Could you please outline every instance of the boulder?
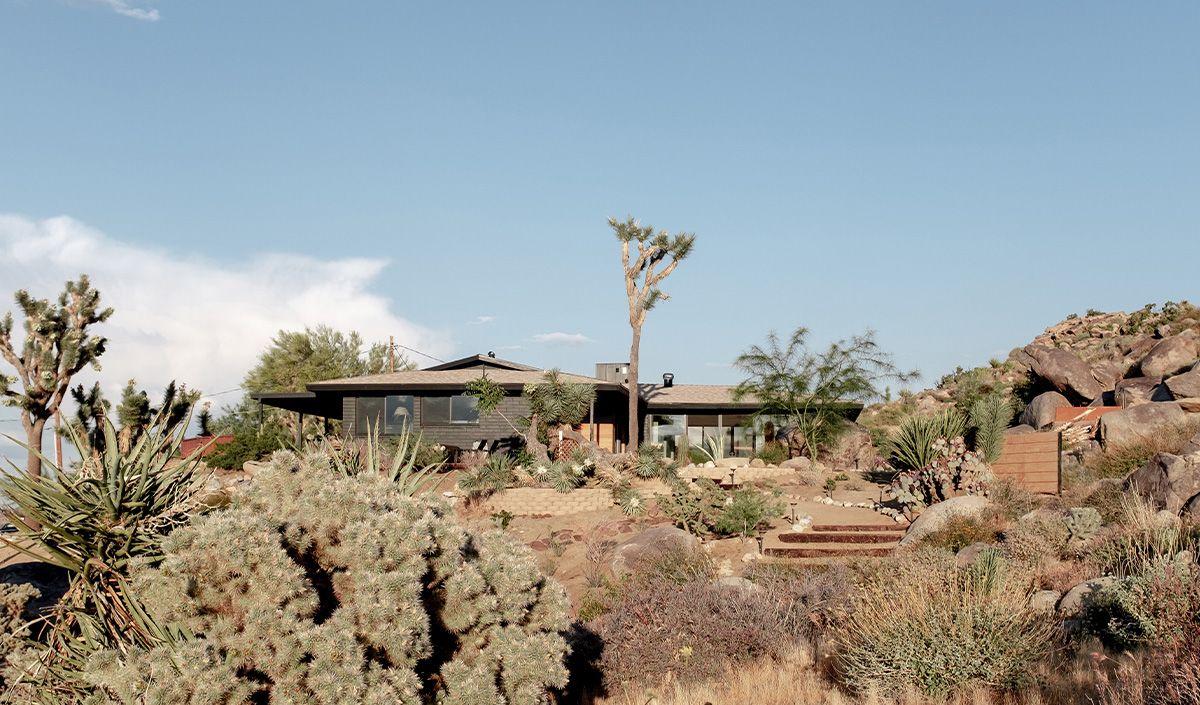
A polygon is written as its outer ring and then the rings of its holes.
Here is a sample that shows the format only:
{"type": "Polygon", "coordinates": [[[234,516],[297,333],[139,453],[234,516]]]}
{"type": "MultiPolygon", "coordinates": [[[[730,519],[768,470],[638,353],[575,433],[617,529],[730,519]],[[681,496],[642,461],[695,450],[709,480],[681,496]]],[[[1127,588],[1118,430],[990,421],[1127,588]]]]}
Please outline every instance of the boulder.
{"type": "Polygon", "coordinates": [[[1158,453],[1147,464],[1131,472],[1125,479],[1125,487],[1137,493],[1155,505],[1158,509],[1166,511],[1175,517],[1195,497],[1200,495],[1200,453],[1194,453],[1184,456],[1180,456],[1167,453],[1158,453]]]}
{"type": "Polygon", "coordinates": [[[765,468],[767,465],[763,459],[759,458],[752,458],[749,463],[748,466],[752,468],[765,468]]]}
{"type": "Polygon", "coordinates": [[[1183,508],[1180,514],[1181,519],[1191,524],[1200,524],[1200,494],[1190,500],[1183,508]]]}
{"type": "Polygon", "coordinates": [[[1105,576],[1083,582],[1073,587],[1064,595],[1057,608],[1061,617],[1069,618],[1082,616],[1085,611],[1092,603],[1100,590],[1118,581],[1116,576],[1105,576]]]}
{"type": "Polygon", "coordinates": [[[639,533],[614,548],[610,567],[614,575],[618,577],[630,572],[641,560],[672,551],[685,551],[694,549],[698,543],[696,537],[687,532],[672,526],[658,526],[639,533]]]}
{"type": "Polygon", "coordinates": [[[1045,428],[1053,424],[1056,408],[1072,406],[1071,402],[1064,396],[1058,392],[1048,391],[1037,396],[1029,403],[1019,417],[1019,423],[1030,426],[1037,430],[1045,428]]]}
{"type": "Polygon", "coordinates": [[[734,595],[742,597],[747,596],[761,589],[751,581],[743,577],[737,577],[731,576],[719,578],[710,585],[709,589],[725,595],[734,595]]]}
{"type": "Polygon", "coordinates": [[[1193,369],[1191,371],[1174,376],[1168,379],[1165,383],[1168,389],[1175,399],[1190,398],[1200,397],[1200,370],[1193,369]]]}
{"type": "Polygon", "coordinates": [[[1029,604],[1030,609],[1037,612],[1048,613],[1053,613],[1058,603],[1061,596],[1058,592],[1051,590],[1042,590],[1034,593],[1030,598],[1029,604]]]}
{"type": "Polygon", "coordinates": [[[1033,360],[1032,369],[1035,374],[1049,382],[1060,392],[1069,397],[1073,396],[1086,402],[1098,397],[1103,390],[1092,374],[1090,366],[1068,351],[1037,344],[1031,344],[1023,349],[1033,360]]]}
{"type": "Polygon", "coordinates": [[[1192,453],[1200,452],[1200,432],[1198,432],[1187,442],[1182,446],[1178,452],[1179,456],[1188,455],[1192,453]]]}
{"type": "Polygon", "coordinates": [[[1104,415],[1099,422],[1099,439],[1106,447],[1113,443],[1119,445],[1135,440],[1140,436],[1149,435],[1165,427],[1182,423],[1186,416],[1179,404],[1172,402],[1149,402],[1104,415]]]}
{"type": "Polygon", "coordinates": [[[796,457],[784,461],[779,465],[782,468],[794,469],[798,471],[804,471],[812,469],[812,463],[810,459],[806,457],[796,457]]]}
{"type": "Polygon", "coordinates": [[[1119,363],[1115,360],[1108,359],[1095,363],[1091,367],[1093,377],[1100,386],[1103,391],[1112,391],[1117,381],[1124,377],[1127,370],[1125,365],[1119,363]]]}
{"type": "Polygon", "coordinates": [[[925,536],[942,528],[952,516],[978,517],[993,504],[985,496],[967,495],[952,498],[927,507],[908,528],[906,533],[899,543],[900,546],[914,546],[925,536]]]}
{"type": "Polygon", "coordinates": [[[1146,376],[1157,376],[1164,377],[1174,375],[1187,369],[1196,363],[1198,352],[1196,342],[1188,337],[1177,335],[1159,341],[1146,355],[1142,360],[1141,365],[1142,374],[1146,376]]]}
{"type": "Polygon", "coordinates": [[[1010,428],[1005,431],[1006,435],[1022,435],[1030,433],[1036,433],[1037,429],[1027,424],[1021,424],[1010,428]]]}
{"type": "Polygon", "coordinates": [[[978,542],[967,546],[959,550],[956,555],[956,564],[958,568],[966,569],[971,567],[977,560],[980,554],[989,549],[996,549],[997,545],[993,543],[983,542],[978,542]]]}
{"type": "Polygon", "coordinates": [[[749,458],[739,457],[730,457],[726,458],[723,458],[716,461],[716,466],[723,468],[737,468],[747,466],[749,462],[749,458]]]}
{"type": "Polygon", "coordinates": [[[1173,401],[1174,397],[1164,384],[1161,377],[1136,377],[1119,380],[1115,385],[1114,394],[1117,405],[1126,407],[1149,402],[1173,401]]]}
{"type": "Polygon", "coordinates": [[[1177,399],[1176,402],[1185,413],[1193,414],[1194,413],[1200,413],[1200,397],[1191,397],[1187,398],[1177,399]]]}

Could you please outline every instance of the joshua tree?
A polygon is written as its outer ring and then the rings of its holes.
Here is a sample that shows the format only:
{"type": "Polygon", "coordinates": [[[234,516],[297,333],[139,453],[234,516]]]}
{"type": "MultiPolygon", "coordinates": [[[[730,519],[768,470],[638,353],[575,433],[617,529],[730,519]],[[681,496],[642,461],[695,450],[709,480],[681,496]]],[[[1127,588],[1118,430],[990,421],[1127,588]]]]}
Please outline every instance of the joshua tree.
{"type": "Polygon", "coordinates": [[[628,448],[637,449],[639,439],[638,414],[638,377],[641,330],[647,313],[657,302],[671,298],[657,287],[691,251],[694,241],[694,234],[680,233],[672,237],[665,231],[659,231],[656,235],[652,226],[643,226],[630,216],[624,223],[609,217],[608,222],[622,243],[622,257],[632,336],[628,377],[629,397],[628,448]],[[667,257],[670,263],[660,272],[655,273],[655,267],[667,257]],[[636,242],[637,254],[631,261],[630,242],[636,242]]]}
{"type": "Polygon", "coordinates": [[[68,281],[56,305],[48,300],[32,298],[26,289],[17,291],[14,298],[26,317],[24,343],[14,348],[12,337],[13,317],[8,312],[0,323],[0,355],[17,370],[17,377],[0,375],[0,394],[3,405],[19,407],[28,445],[26,472],[30,478],[40,477],[42,436],[46,423],[57,412],[68,389],[71,378],[89,364],[99,371],[97,359],[104,351],[107,339],[88,334],[88,326],[105,321],[113,312],[111,308],[99,309],[100,293],[92,288],[87,275],[81,275],[77,281],[68,281]],[[17,391],[11,387],[19,378],[24,392],[17,391]]]}

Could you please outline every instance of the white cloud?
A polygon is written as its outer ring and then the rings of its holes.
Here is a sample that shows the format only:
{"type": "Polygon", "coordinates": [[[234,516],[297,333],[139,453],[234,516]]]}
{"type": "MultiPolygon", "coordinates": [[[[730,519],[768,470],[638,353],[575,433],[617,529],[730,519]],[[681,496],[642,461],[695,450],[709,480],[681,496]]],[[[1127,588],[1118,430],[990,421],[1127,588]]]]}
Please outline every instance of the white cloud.
{"type": "MultiPolygon", "coordinates": [[[[0,314],[16,309],[10,297],[15,289],[24,288],[37,298],[57,298],[65,281],[86,272],[101,295],[101,305],[114,307],[112,318],[94,329],[109,339],[100,377],[105,393],[113,399],[131,377],[152,394],[173,379],[212,394],[235,388],[278,330],[298,330],[323,323],[342,331],[358,330],[367,343],[384,341],[394,334],[396,342],[448,360],[454,348],[447,336],[405,320],[390,310],[388,301],[365,290],[387,265],[385,260],[358,258],[330,260],[275,253],[250,256],[244,264],[230,265],[192,255],[185,257],[120,242],[67,216],[35,221],[20,216],[0,214],[0,294],[8,305],[0,304],[0,314]]],[[[237,401],[238,393],[217,397],[214,406],[237,401]]],[[[0,431],[21,434],[20,426],[6,422],[0,431]]],[[[81,381],[97,377],[90,371],[81,381]]],[[[12,373],[6,363],[0,369],[12,373]]]]}
{"type": "Polygon", "coordinates": [[[160,14],[158,10],[145,10],[130,7],[127,3],[122,0],[84,0],[87,2],[104,7],[118,14],[140,20],[152,22],[157,22],[160,18],[160,14]]]}
{"type": "Polygon", "coordinates": [[[573,347],[578,347],[586,343],[596,342],[580,333],[571,334],[560,332],[554,332],[552,333],[540,334],[534,335],[532,339],[537,342],[555,345],[567,345],[573,347]]]}
{"type": "Polygon", "coordinates": [[[473,321],[468,322],[468,325],[482,325],[491,323],[495,321],[495,317],[491,316],[480,316],[473,321]]]}

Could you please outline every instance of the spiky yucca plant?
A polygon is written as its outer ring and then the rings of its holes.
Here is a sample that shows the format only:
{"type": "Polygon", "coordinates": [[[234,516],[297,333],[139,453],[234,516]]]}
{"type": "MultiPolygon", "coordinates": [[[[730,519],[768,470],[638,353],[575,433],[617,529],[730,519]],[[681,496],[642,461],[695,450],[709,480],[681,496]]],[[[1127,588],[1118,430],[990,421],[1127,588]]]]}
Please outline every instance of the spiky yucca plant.
{"type": "Polygon", "coordinates": [[[889,440],[890,462],[898,470],[920,470],[936,460],[941,454],[932,446],[937,439],[950,439],[965,435],[966,423],[962,415],[951,408],[937,414],[926,416],[913,416],[904,420],[899,429],[889,440]]]}
{"type": "Polygon", "coordinates": [[[203,509],[197,478],[198,452],[185,459],[177,458],[186,423],[172,427],[158,418],[125,453],[120,450],[115,427],[106,418],[103,423],[104,452],[75,472],[42,459],[54,471],[38,480],[25,477],[14,465],[13,473],[0,477],[0,488],[18,508],[8,518],[21,531],[23,542],[0,539],[16,550],[72,572],[70,587],[57,606],[48,645],[34,660],[23,664],[26,671],[19,679],[31,698],[50,703],[73,699],[89,692],[80,674],[94,653],[107,649],[120,653],[170,642],[187,635],[148,616],[127,580],[133,564],[153,564],[161,559],[163,538],[203,509]]]}
{"type": "Polygon", "coordinates": [[[361,445],[352,439],[346,439],[339,445],[335,445],[328,437],[322,436],[315,446],[315,451],[327,455],[331,469],[344,476],[363,474],[380,474],[399,486],[403,494],[411,497],[426,488],[434,479],[433,474],[443,466],[439,463],[419,468],[420,436],[407,432],[394,436],[389,458],[379,435],[378,425],[368,424],[369,433],[361,445]]]}
{"type": "Polygon", "coordinates": [[[567,625],[568,601],[564,588],[541,575],[530,550],[497,531],[468,533],[454,522],[445,504],[406,496],[398,485],[377,474],[340,475],[332,473],[319,455],[278,454],[238,502],[170,535],[162,567],[139,570],[134,583],[153,612],[197,636],[181,646],[160,646],[125,657],[111,652],[95,659],[87,676],[115,702],[195,705],[255,701],[319,704],[373,703],[544,703],[548,687],[566,685],[562,631],[567,625]]]}
{"type": "Polygon", "coordinates": [[[970,424],[974,430],[974,449],[983,454],[985,461],[989,463],[995,462],[1004,451],[1005,433],[1013,414],[1011,401],[1008,397],[993,393],[981,398],[974,403],[970,410],[970,424]]]}

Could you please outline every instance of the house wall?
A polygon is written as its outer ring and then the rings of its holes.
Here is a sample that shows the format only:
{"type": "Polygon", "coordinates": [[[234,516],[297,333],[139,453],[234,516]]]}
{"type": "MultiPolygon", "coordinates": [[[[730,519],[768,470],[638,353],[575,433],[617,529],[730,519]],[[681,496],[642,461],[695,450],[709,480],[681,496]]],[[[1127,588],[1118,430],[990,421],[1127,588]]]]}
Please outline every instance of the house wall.
{"type": "MultiPolygon", "coordinates": [[[[500,404],[496,412],[490,415],[481,414],[478,424],[425,424],[423,415],[424,397],[415,394],[413,422],[426,439],[445,445],[469,450],[478,441],[490,442],[512,436],[516,433],[505,419],[505,416],[515,424],[518,418],[529,413],[527,402],[519,396],[506,397],[500,404]]],[[[363,437],[368,430],[356,428],[357,398],[351,396],[342,398],[344,429],[347,435],[363,437]]]]}

